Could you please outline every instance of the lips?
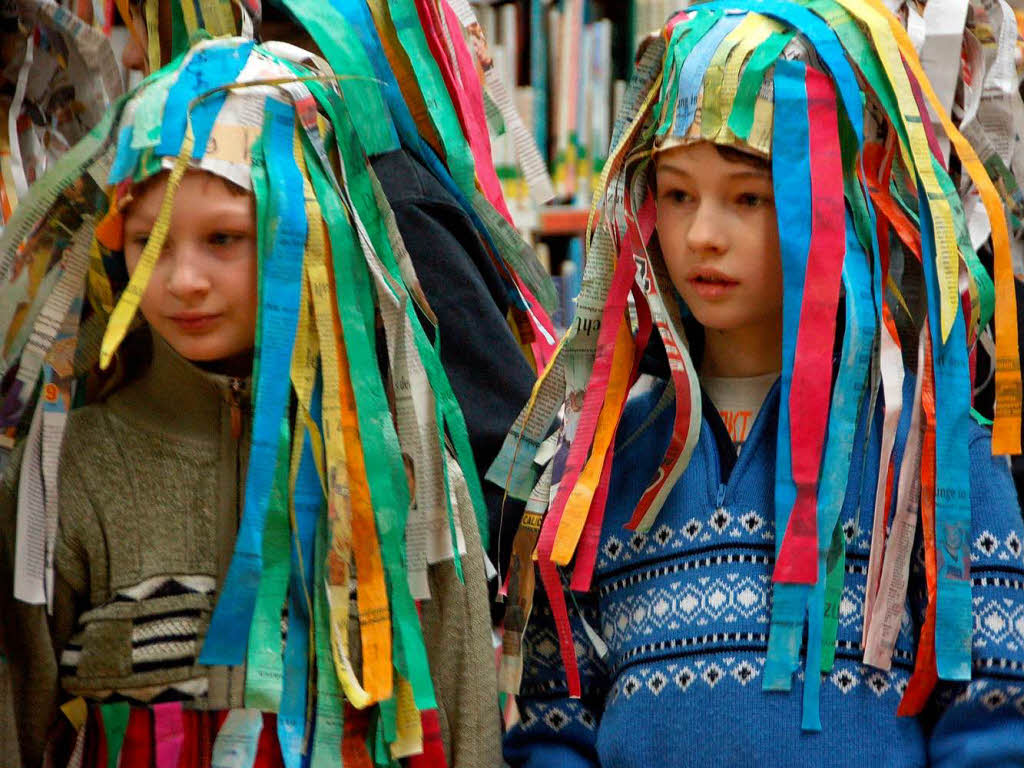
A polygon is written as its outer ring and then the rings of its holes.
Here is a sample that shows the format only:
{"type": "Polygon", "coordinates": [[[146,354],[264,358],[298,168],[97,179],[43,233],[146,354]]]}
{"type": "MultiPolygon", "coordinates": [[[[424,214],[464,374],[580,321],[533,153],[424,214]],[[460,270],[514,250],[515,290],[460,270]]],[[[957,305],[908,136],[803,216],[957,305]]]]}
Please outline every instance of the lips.
{"type": "Polygon", "coordinates": [[[200,332],[206,330],[218,320],[221,315],[214,313],[198,313],[189,312],[168,316],[170,320],[183,331],[188,332],[200,332]]]}
{"type": "Polygon", "coordinates": [[[738,286],[739,282],[716,270],[704,268],[694,273],[687,279],[687,283],[696,294],[702,298],[707,299],[721,298],[729,294],[731,290],[738,286]]]}

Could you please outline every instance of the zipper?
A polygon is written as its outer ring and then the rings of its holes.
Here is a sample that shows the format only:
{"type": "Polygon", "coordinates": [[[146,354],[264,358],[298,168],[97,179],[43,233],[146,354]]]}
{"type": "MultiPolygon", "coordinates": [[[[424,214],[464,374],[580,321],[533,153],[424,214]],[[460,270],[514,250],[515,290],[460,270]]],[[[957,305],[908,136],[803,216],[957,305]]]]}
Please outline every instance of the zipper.
{"type": "Polygon", "coordinates": [[[232,437],[234,441],[234,472],[235,526],[240,525],[242,509],[242,498],[245,491],[239,487],[242,474],[242,459],[241,440],[243,428],[242,413],[242,401],[245,390],[244,380],[232,377],[230,381],[230,416],[232,437]]]}
{"type": "Polygon", "coordinates": [[[716,510],[722,507],[726,493],[727,485],[723,480],[722,473],[722,463],[712,428],[705,417],[701,425],[701,439],[709,438],[708,443],[708,452],[710,456],[710,465],[711,476],[708,484],[717,483],[714,509],[716,510]],[[704,430],[709,433],[705,437],[704,430]]]}
{"type": "Polygon", "coordinates": [[[230,408],[232,436],[236,441],[240,439],[242,430],[242,414],[241,403],[244,386],[242,379],[236,378],[230,378],[230,408]]]}
{"type": "Polygon", "coordinates": [[[718,509],[722,507],[726,493],[727,485],[720,482],[718,488],[716,500],[715,508],[718,509]]]}
{"type": "MultiPolygon", "coordinates": [[[[227,398],[229,406],[231,435],[231,443],[234,455],[234,470],[232,494],[233,498],[234,525],[230,535],[232,541],[236,538],[241,519],[243,500],[243,490],[239,488],[243,470],[242,461],[242,438],[244,426],[243,417],[243,401],[247,389],[245,380],[241,378],[229,377],[227,398]]],[[[244,697],[244,666],[226,669],[223,677],[228,703],[239,701],[244,697]]],[[[230,565],[219,573],[222,586],[230,565]]],[[[230,564],[234,547],[230,546],[228,563],[230,564]]],[[[221,525],[230,528],[230,524],[225,520],[221,525]]]]}

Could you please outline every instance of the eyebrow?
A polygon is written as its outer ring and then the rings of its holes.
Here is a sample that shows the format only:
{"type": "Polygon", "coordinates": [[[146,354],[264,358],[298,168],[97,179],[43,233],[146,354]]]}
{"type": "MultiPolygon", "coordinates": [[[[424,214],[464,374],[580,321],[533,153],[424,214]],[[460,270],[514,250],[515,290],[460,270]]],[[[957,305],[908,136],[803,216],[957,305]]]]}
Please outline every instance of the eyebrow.
{"type": "Polygon", "coordinates": [[[140,211],[134,211],[125,217],[124,224],[125,231],[129,228],[129,221],[134,228],[151,228],[155,223],[158,216],[151,215],[140,211]]]}

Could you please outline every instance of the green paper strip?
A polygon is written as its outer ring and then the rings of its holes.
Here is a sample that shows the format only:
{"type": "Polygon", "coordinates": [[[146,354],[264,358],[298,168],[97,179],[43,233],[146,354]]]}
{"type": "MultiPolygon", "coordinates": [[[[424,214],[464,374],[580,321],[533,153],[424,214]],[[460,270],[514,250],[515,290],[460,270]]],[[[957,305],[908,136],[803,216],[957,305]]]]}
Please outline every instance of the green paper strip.
{"type": "Polygon", "coordinates": [[[99,705],[107,748],[107,768],[118,768],[120,754],[127,728],[130,715],[130,705],[126,701],[99,705]]]}
{"type": "Polygon", "coordinates": [[[728,122],[728,128],[738,137],[745,140],[749,137],[754,117],[754,110],[759,92],[767,69],[772,66],[785,47],[795,35],[793,31],[781,33],[773,33],[754,51],[744,70],[739,83],[728,122]]]}
{"type": "Polygon", "coordinates": [[[409,591],[403,560],[404,529],[409,506],[408,488],[397,435],[390,414],[376,355],[372,300],[374,289],[349,216],[332,190],[318,163],[311,163],[308,168],[316,195],[321,204],[328,229],[338,292],[337,301],[349,360],[361,440],[366,457],[367,478],[380,540],[382,561],[387,575],[394,633],[394,663],[400,674],[413,682],[419,708],[432,708],[436,705],[416,607],[409,591]],[[369,297],[370,316],[364,311],[369,297]]]}
{"type": "Polygon", "coordinates": [[[316,662],[316,717],[311,760],[311,768],[334,768],[338,765],[340,744],[342,743],[344,727],[344,700],[335,671],[330,643],[329,609],[325,585],[325,564],[329,547],[326,515],[322,515],[318,521],[314,560],[314,642],[316,662]]]}
{"type": "Polygon", "coordinates": [[[832,671],[834,663],[839,620],[839,613],[845,573],[846,545],[842,519],[838,519],[834,529],[826,563],[825,606],[820,669],[823,674],[832,671]]]}
{"type": "Polygon", "coordinates": [[[282,418],[273,485],[271,490],[264,530],[263,551],[264,568],[261,572],[252,624],[250,626],[247,657],[245,691],[245,706],[275,713],[279,711],[283,687],[283,670],[281,618],[286,597],[290,572],[290,541],[288,489],[289,458],[291,449],[288,422],[282,418]]]}
{"type": "Polygon", "coordinates": [[[444,147],[446,164],[454,180],[467,199],[471,199],[475,188],[475,168],[470,148],[437,64],[430,52],[413,0],[389,0],[387,5],[399,39],[409,59],[428,108],[429,114],[444,147]]]}
{"type": "Polygon", "coordinates": [[[286,4],[295,16],[303,20],[305,27],[334,71],[339,75],[338,83],[347,103],[358,108],[361,118],[355,126],[367,154],[374,155],[394,150],[399,147],[397,134],[382,95],[380,83],[355,30],[342,13],[323,0],[287,0],[286,4]]]}

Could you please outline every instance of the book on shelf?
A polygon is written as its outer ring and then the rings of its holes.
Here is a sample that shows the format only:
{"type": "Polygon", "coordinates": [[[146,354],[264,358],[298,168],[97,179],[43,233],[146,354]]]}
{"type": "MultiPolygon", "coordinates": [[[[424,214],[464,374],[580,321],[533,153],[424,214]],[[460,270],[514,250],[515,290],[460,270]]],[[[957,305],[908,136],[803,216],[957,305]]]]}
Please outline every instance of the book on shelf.
{"type": "Polygon", "coordinates": [[[687,0],[633,0],[633,51],[637,49],[641,41],[650,33],[661,29],[671,14],[688,6],[687,0]]]}
{"type": "MultiPolygon", "coordinates": [[[[477,16],[489,41],[494,60],[516,102],[525,124],[531,127],[536,142],[546,160],[554,182],[557,204],[588,209],[608,153],[615,108],[620,99],[626,83],[615,79],[616,68],[614,58],[617,37],[613,21],[606,17],[608,7],[616,4],[591,0],[521,0],[495,5],[484,2],[476,4],[477,16]],[[519,74],[529,81],[518,82],[519,74]]],[[[490,120],[495,164],[516,223],[524,230],[535,229],[542,221],[525,188],[512,143],[498,115],[490,120]]]]}

